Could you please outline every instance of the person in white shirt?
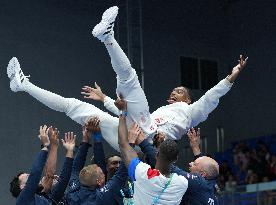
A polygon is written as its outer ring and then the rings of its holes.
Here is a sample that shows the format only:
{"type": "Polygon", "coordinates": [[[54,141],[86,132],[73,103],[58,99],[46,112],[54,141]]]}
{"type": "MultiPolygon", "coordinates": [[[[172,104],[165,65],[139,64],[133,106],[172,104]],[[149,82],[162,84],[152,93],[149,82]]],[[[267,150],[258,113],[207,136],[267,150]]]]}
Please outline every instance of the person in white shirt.
{"type": "MultiPolygon", "coordinates": [[[[173,139],[180,139],[183,134],[185,134],[190,127],[195,126],[206,119],[209,113],[215,109],[219,102],[219,98],[228,92],[231,88],[232,84],[246,64],[247,58],[244,60],[241,55],[239,64],[233,68],[232,74],[220,82],[197,101],[192,104],[188,91],[185,87],[178,87],[172,92],[168,101],[169,105],[161,107],[151,114],[150,114],[147,100],[143,90],[140,85],[138,78],[128,59],[114,38],[113,26],[118,12],[118,7],[115,6],[108,9],[104,12],[101,21],[93,30],[92,34],[103,42],[111,58],[112,66],[117,75],[117,93],[122,95],[128,104],[128,108],[127,125],[133,122],[137,122],[147,136],[154,136],[173,139]]],[[[57,111],[64,113],[79,124],[84,125],[90,118],[97,117],[100,119],[100,127],[104,138],[114,149],[119,150],[117,129],[118,125],[118,119],[92,105],[73,98],[65,98],[61,96],[40,88],[30,82],[21,69],[17,58],[13,57],[10,61],[7,68],[7,74],[10,79],[10,89],[15,92],[22,91],[26,92],[50,108],[57,111]]],[[[103,97],[97,97],[104,100],[106,108],[118,115],[118,110],[114,105],[114,101],[107,96],[103,97]]],[[[83,93],[90,98],[94,95],[93,88],[86,86],[83,93]]]]}
{"type": "MultiPolygon", "coordinates": [[[[156,162],[155,169],[153,169],[147,164],[140,161],[137,154],[133,148],[129,145],[127,128],[126,119],[127,112],[126,111],[126,101],[120,99],[116,101],[116,106],[123,111],[119,118],[119,125],[118,132],[119,137],[118,141],[121,154],[123,160],[125,164],[128,169],[128,174],[131,179],[134,183],[134,193],[133,198],[134,204],[141,205],[155,205],[159,204],[166,205],[177,205],[181,203],[182,198],[188,187],[188,180],[183,176],[179,175],[175,173],[171,173],[171,167],[173,163],[175,163],[178,158],[179,151],[177,145],[177,144],[174,140],[168,139],[161,144],[156,155],[156,162]]],[[[140,129],[138,133],[142,132],[140,129]]]]}

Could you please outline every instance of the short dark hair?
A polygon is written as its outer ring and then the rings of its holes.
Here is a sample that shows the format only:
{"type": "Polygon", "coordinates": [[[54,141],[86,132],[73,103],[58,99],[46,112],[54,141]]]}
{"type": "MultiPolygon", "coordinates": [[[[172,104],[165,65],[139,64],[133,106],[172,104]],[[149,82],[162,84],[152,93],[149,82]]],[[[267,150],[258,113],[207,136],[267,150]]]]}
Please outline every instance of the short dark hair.
{"type": "Polygon", "coordinates": [[[21,172],[17,174],[10,183],[10,191],[13,197],[17,198],[19,195],[21,191],[20,184],[19,176],[25,172],[21,172]]]}
{"type": "Polygon", "coordinates": [[[174,140],[168,139],[161,143],[161,144],[159,148],[159,153],[161,158],[164,160],[168,161],[170,163],[177,160],[179,152],[177,145],[177,144],[174,140]]]}
{"type": "Polygon", "coordinates": [[[193,96],[191,91],[188,87],[184,86],[181,87],[184,87],[186,90],[188,95],[191,102],[192,104],[193,100],[193,96]]]}

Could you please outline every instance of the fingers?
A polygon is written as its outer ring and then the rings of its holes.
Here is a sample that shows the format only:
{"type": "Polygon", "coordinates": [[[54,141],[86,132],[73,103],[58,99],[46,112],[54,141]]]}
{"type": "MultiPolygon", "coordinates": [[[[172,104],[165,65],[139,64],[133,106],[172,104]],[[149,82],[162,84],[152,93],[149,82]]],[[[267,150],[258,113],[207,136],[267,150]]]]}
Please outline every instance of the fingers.
{"type": "Polygon", "coordinates": [[[83,86],[82,90],[87,91],[85,92],[90,92],[93,88],[89,86],[83,86]]]}
{"type": "Polygon", "coordinates": [[[101,89],[99,85],[95,82],[94,84],[96,89],[101,89]]]}
{"type": "Polygon", "coordinates": [[[76,136],[76,134],[75,136],[73,132],[68,132],[66,133],[65,133],[64,137],[64,141],[62,138],[62,142],[63,144],[66,143],[70,143],[70,144],[75,142],[76,136]]]}
{"type": "Polygon", "coordinates": [[[85,98],[86,97],[90,95],[90,93],[88,92],[81,92],[82,96],[83,94],[85,98]]]}
{"type": "Polygon", "coordinates": [[[197,132],[197,136],[200,137],[200,128],[198,128],[197,132]]]}
{"type": "Polygon", "coordinates": [[[197,132],[193,127],[189,129],[187,133],[187,134],[190,140],[191,139],[194,137],[199,136],[200,136],[200,128],[198,128],[197,132]]]}
{"type": "Polygon", "coordinates": [[[41,135],[48,134],[48,131],[46,130],[48,130],[46,125],[42,125],[44,126],[40,126],[40,130],[39,131],[41,135]]]}

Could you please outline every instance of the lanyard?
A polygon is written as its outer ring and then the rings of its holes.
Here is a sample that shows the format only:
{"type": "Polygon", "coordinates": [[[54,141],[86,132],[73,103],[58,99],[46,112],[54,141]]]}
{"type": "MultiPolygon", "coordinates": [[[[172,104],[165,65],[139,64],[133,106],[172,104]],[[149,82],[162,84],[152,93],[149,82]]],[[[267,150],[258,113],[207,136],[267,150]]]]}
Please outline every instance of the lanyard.
{"type": "Polygon", "coordinates": [[[121,194],[123,197],[123,201],[124,205],[132,205],[134,204],[133,200],[132,196],[133,198],[133,190],[131,182],[128,181],[128,188],[130,193],[130,197],[132,198],[126,198],[124,193],[122,189],[120,190],[121,194]]]}
{"type": "Polygon", "coordinates": [[[161,192],[162,193],[160,193],[155,197],[153,199],[153,203],[152,201],[151,205],[154,205],[158,203],[160,199],[161,194],[164,193],[164,192],[170,184],[172,180],[172,178],[174,174],[171,174],[170,178],[166,183],[164,187],[161,192]]]}

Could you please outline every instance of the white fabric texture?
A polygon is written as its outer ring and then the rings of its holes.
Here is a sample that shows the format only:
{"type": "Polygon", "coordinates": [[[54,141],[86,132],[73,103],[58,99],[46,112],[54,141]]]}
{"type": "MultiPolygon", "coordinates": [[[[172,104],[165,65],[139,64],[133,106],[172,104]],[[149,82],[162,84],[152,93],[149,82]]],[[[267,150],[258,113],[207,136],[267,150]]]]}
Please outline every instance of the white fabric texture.
{"type": "Polygon", "coordinates": [[[100,126],[102,135],[107,142],[115,149],[119,152],[118,139],[118,126],[119,122],[118,118],[114,117],[92,105],[73,98],[65,98],[61,96],[46,90],[40,88],[28,81],[24,87],[24,91],[28,93],[42,103],[48,107],[56,111],[63,112],[69,117],[81,125],[84,125],[90,118],[95,117],[99,117],[100,121],[100,126]]]}
{"type": "MultiPolygon", "coordinates": [[[[223,79],[215,86],[209,90],[197,101],[191,104],[188,104],[184,102],[178,102],[161,107],[151,114],[150,117],[157,127],[157,132],[164,132],[166,135],[166,137],[175,140],[179,140],[185,134],[186,134],[189,128],[196,126],[201,122],[205,121],[210,113],[216,108],[219,102],[219,98],[226,94],[230,89],[232,85],[227,79],[223,79]]],[[[104,105],[106,109],[115,114],[119,111],[114,104],[114,100],[108,97],[106,97],[104,101],[104,105]]],[[[146,134],[150,134],[152,132],[146,132],[146,134]]]]}
{"type": "MultiPolygon", "coordinates": [[[[127,122],[128,128],[132,122],[137,122],[145,133],[152,133],[156,130],[157,126],[152,121],[150,117],[149,108],[147,100],[144,92],[140,85],[137,74],[133,68],[132,68],[128,58],[127,57],[116,41],[112,36],[105,45],[107,49],[111,59],[111,63],[113,68],[117,75],[117,89],[116,91],[118,96],[121,94],[127,102],[127,107],[128,113],[127,118],[127,122]]],[[[112,103],[115,106],[114,104],[110,98],[108,103],[112,103]]],[[[119,109],[115,108],[113,111],[119,109]]],[[[118,111],[115,113],[118,114],[118,111]]]]}
{"type": "MultiPolygon", "coordinates": [[[[135,205],[150,205],[153,201],[154,197],[157,197],[165,186],[169,179],[161,174],[161,172],[159,176],[155,176],[149,179],[148,175],[148,171],[151,167],[146,163],[140,162],[136,167],[135,173],[134,190],[134,197],[133,195],[135,205]]],[[[180,175],[174,174],[172,178],[171,182],[167,188],[160,196],[158,205],[176,205],[180,204],[182,197],[186,191],[188,186],[188,182],[186,178],[180,175]]]]}

